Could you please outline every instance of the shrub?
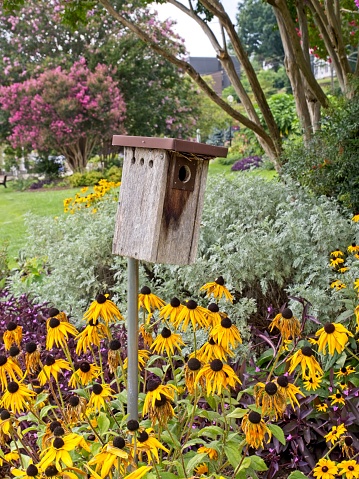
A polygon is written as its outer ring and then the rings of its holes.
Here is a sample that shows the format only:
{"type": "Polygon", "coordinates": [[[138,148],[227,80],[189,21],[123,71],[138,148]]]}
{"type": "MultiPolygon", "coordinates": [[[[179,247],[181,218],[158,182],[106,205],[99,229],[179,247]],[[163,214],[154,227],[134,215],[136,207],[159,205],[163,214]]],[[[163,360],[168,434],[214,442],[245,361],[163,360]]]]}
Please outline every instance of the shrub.
{"type": "MultiPolygon", "coordinates": [[[[331,318],[338,312],[328,301],[331,296],[328,257],[329,252],[351,243],[356,235],[353,225],[340,215],[336,204],[323,197],[315,198],[292,182],[285,183],[240,175],[234,178],[217,177],[209,178],[202,220],[201,234],[197,262],[193,265],[184,267],[141,263],[140,273],[141,283],[151,283],[163,297],[167,297],[171,291],[184,301],[188,296],[188,291],[195,291],[198,284],[221,275],[225,276],[229,286],[235,291],[235,303],[227,311],[243,323],[249,319],[258,323],[266,324],[266,318],[261,314],[253,314],[257,305],[258,311],[265,311],[269,304],[278,309],[285,302],[291,303],[288,295],[305,297],[313,306],[313,314],[318,314],[321,322],[331,318]]],[[[116,202],[110,198],[98,204],[97,213],[93,214],[89,208],[78,211],[75,215],[59,216],[56,220],[29,215],[26,221],[28,226],[26,256],[30,258],[37,256],[39,250],[46,257],[49,274],[38,283],[25,284],[19,273],[13,276],[11,288],[16,293],[31,292],[41,301],[49,301],[67,310],[78,311],[87,305],[89,298],[104,290],[113,292],[122,309],[126,310],[126,262],[124,258],[112,255],[111,250],[114,231],[116,202]]]]}
{"type": "Polygon", "coordinates": [[[105,172],[105,176],[108,181],[114,182],[116,183],[121,181],[122,173],[122,168],[119,167],[114,165],[107,170],[105,172]]]}
{"type": "Polygon", "coordinates": [[[308,187],[317,195],[324,195],[335,198],[344,206],[351,209],[354,213],[359,211],[359,172],[357,166],[357,160],[359,153],[359,98],[355,97],[347,102],[343,100],[333,107],[322,120],[322,127],[320,131],[316,132],[311,141],[306,145],[300,140],[286,144],[283,160],[283,173],[291,175],[295,180],[308,187]]]}
{"type": "Polygon", "coordinates": [[[99,183],[100,180],[104,178],[104,173],[97,171],[89,171],[91,172],[81,173],[75,173],[69,177],[69,181],[72,187],[87,186],[93,186],[99,183]]]}
{"type": "Polygon", "coordinates": [[[253,168],[257,168],[262,165],[262,161],[261,157],[257,156],[250,156],[237,161],[236,161],[233,165],[231,169],[233,171],[242,171],[247,170],[253,168]]]}

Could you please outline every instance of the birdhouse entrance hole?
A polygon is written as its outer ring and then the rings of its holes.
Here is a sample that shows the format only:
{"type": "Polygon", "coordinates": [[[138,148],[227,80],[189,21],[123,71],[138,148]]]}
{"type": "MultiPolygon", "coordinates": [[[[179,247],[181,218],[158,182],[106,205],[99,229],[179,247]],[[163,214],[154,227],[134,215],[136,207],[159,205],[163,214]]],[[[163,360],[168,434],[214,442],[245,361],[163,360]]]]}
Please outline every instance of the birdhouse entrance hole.
{"type": "Polygon", "coordinates": [[[175,164],[173,178],[172,188],[177,189],[188,191],[194,191],[194,187],[195,183],[198,161],[195,160],[191,161],[177,153],[175,157],[175,164]]]}

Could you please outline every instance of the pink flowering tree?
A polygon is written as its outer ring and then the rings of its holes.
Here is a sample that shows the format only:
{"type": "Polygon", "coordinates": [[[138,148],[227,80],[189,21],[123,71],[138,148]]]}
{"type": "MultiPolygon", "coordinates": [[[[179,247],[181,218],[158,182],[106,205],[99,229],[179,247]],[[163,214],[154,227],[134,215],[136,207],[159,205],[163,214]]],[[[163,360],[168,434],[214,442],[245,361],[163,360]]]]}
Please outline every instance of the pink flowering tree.
{"type": "Polygon", "coordinates": [[[124,101],[116,82],[112,78],[110,69],[103,65],[98,64],[94,71],[90,71],[84,59],[80,59],[67,71],[60,67],[43,72],[36,78],[30,79],[23,82],[0,87],[0,105],[9,115],[8,119],[11,129],[8,139],[14,148],[23,147],[28,150],[37,150],[41,152],[54,151],[65,156],[66,160],[73,171],[80,171],[84,169],[92,153],[104,143],[110,142],[113,134],[123,131],[123,124],[126,109],[124,101]]]}

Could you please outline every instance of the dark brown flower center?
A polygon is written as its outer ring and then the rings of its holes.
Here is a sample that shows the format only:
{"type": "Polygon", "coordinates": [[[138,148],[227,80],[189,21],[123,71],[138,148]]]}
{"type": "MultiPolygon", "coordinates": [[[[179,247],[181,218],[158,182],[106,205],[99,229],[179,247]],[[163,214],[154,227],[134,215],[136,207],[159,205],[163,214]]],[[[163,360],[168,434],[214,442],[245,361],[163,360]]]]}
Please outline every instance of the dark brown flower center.
{"type": "Polygon", "coordinates": [[[304,356],[311,357],[313,355],[313,351],[311,347],[307,346],[305,346],[301,348],[301,351],[304,356]]]}
{"type": "Polygon", "coordinates": [[[54,364],[55,364],[55,359],[52,355],[48,355],[46,358],[45,362],[46,366],[50,366],[54,364]]]}
{"type": "Polygon", "coordinates": [[[149,437],[148,433],[145,431],[141,431],[138,435],[137,437],[138,441],[142,443],[143,442],[147,441],[149,437]]]}
{"type": "Polygon", "coordinates": [[[98,296],[97,294],[96,300],[98,304],[103,304],[105,303],[107,299],[105,295],[103,294],[99,294],[98,296]]]}
{"type": "Polygon", "coordinates": [[[59,437],[63,436],[65,433],[64,429],[62,428],[64,427],[58,426],[58,428],[57,426],[53,432],[54,436],[59,437]]]}
{"type": "Polygon", "coordinates": [[[32,353],[36,351],[37,350],[37,346],[35,342],[28,342],[25,347],[27,353],[31,354],[32,353]]]}
{"type": "Polygon", "coordinates": [[[59,449],[63,447],[65,443],[64,442],[62,438],[60,437],[56,437],[53,441],[53,447],[57,449],[59,449]]]}
{"type": "Polygon", "coordinates": [[[151,294],[151,289],[149,287],[145,286],[143,286],[140,291],[140,293],[144,295],[147,295],[151,294]]]}
{"type": "Polygon", "coordinates": [[[261,416],[258,412],[254,411],[251,411],[248,416],[249,421],[253,424],[259,424],[261,420],[261,416]]]}
{"type": "Polygon", "coordinates": [[[347,372],[347,368],[345,367],[343,367],[340,369],[341,373],[345,374],[347,372]]]}
{"type": "Polygon", "coordinates": [[[348,469],[349,471],[353,471],[354,470],[354,466],[350,465],[349,464],[348,469]]]}
{"type": "Polygon", "coordinates": [[[335,325],[332,323],[329,322],[324,325],[324,330],[327,334],[331,334],[335,332],[335,325]]]}
{"type": "Polygon", "coordinates": [[[11,394],[16,393],[19,389],[19,384],[13,381],[12,381],[8,383],[7,388],[8,392],[13,393],[11,394]]]}
{"type": "Polygon", "coordinates": [[[15,345],[13,346],[11,346],[9,350],[9,355],[12,357],[16,357],[20,352],[20,350],[17,345],[16,347],[15,345]]]}
{"type": "Polygon", "coordinates": [[[219,312],[219,308],[217,304],[215,303],[210,303],[207,309],[213,313],[217,313],[219,312]]]}
{"type": "Polygon", "coordinates": [[[7,362],[7,357],[3,355],[0,355],[0,366],[2,366],[6,364],[7,362]]]}
{"type": "Polygon", "coordinates": [[[35,465],[31,464],[27,467],[26,471],[26,475],[33,477],[37,475],[38,473],[38,469],[35,465]]]}
{"type": "Polygon", "coordinates": [[[57,469],[54,465],[49,465],[45,470],[45,475],[48,477],[52,477],[57,475],[58,474],[58,470],[57,469]]]}
{"type": "Polygon", "coordinates": [[[58,318],[52,317],[49,322],[49,326],[52,328],[55,328],[59,326],[60,324],[60,320],[58,318]]]}
{"type": "Polygon", "coordinates": [[[79,397],[75,395],[74,395],[69,398],[69,404],[73,407],[79,406],[78,405],[80,401],[79,397]]]}
{"type": "Polygon", "coordinates": [[[338,399],[342,398],[342,395],[339,393],[338,393],[334,396],[338,399]]]}
{"type": "Polygon", "coordinates": [[[289,308],[284,308],[281,314],[284,319],[291,319],[293,317],[293,313],[291,309],[289,308]]]}
{"type": "Polygon", "coordinates": [[[328,467],[327,466],[323,466],[322,468],[322,472],[326,473],[328,471],[328,467]]]}
{"type": "Polygon", "coordinates": [[[268,382],[265,386],[265,392],[269,395],[274,395],[276,394],[278,389],[275,383],[273,382],[268,382]]]}
{"type": "Polygon", "coordinates": [[[198,305],[197,304],[194,300],[188,300],[186,303],[186,307],[191,310],[195,310],[196,309],[198,305]]]}
{"type": "Polygon", "coordinates": [[[229,329],[232,325],[232,321],[227,317],[221,320],[221,326],[224,328],[229,329]]]}
{"type": "Polygon", "coordinates": [[[196,371],[200,369],[201,368],[201,364],[199,360],[196,358],[190,358],[188,362],[188,368],[192,371],[196,371]]]}
{"type": "Polygon", "coordinates": [[[109,345],[109,349],[112,350],[119,350],[121,347],[121,342],[119,340],[115,339],[114,339],[110,341],[109,345]]]}
{"type": "Polygon", "coordinates": [[[213,345],[217,344],[214,340],[213,338],[210,338],[208,341],[209,344],[213,346],[213,345]]]}
{"type": "Polygon", "coordinates": [[[61,426],[61,423],[58,421],[55,421],[51,422],[49,427],[51,432],[55,432],[54,431],[56,428],[61,426]]]}
{"type": "Polygon", "coordinates": [[[344,440],[344,441],[347,446],[351,446],[353,443],[353,441],[352,437],[348,436],[346,436],[344,440]]]}
{"type": "Polygon", "coordinates": [[[85,373],[89,372],[91,368],[91,367],[90,363],[89,363],[85,361],[84,361],[82,362],[81,362],[80,366],[80,370],[85,373]]]}
{"type": "Polygon", "coordinates": [[[180,306],[180,300],[176,297],[175,297],[171,299],[170,304],[173,308],[176,308],[180,306]]]}
{"type": "Polygon", "coordinates": [[[164,327],[161,332],[161,336],[164,338],[168,338],[170,337],[172,333],[171,333],[170,329],[169,329],[165,327],[164,327]]]}
{"type": "Polygon", "coordinates": [[[284,388],[288,386],[289,382],[288,377],[283,375],[277,378],[277,382],[279,386],[284,387],[284,388]]]}
{"type": "Polygon", "coordinates": [[[146,386],[146,390],[149,392],[151,392],[157,389],[160,384],[160,382],[159,378],[155,378],[157,379],[149,379],[147,382],[146,386]]]}
{"type": "Polygon", "coordinates": [[[137,420],[134,420],[132,419],[127,422],[127,426],[128,430],[133,431],[135,431],[139,429],[139,424],[137,420]]]}
{"type": "Polygon", "coordinates": [[[11,321],[7,324],[7,330],[9,331],[13,331],[17,328],[17,324],[15,322],[11,321]]]}
{"type": "Polygon", "coordinates": [[[219,277],[215,279],[215,283],[222,286],[225,284],[224,279],[222,276],[219,276],[219,277]]]}
{"type": "Polygon", "coordinates": [[[61,312],[56,308],[50,308],[49,312],[48,313],[48,317],[52,317],[56,316],[61,312]]]}
{"type": "Polygon", "coordinates": [[[2,421],[6,420],[10,418],[10,414],[8,410],[3,410],[2,412],[1,410],[0,418],[2,421]]]}
{"type": "Polygon", "coordinates": [[[211,369],[216,372],[218,372],[222,370],[223,368],[223,362],[219,359],[214,359],[210,364],[211,369]]]}
{"type": "Polygon", "coordinates": [[[103,389],[102,385],[97,383],[95,383],[92,388],[93,393],[96,395],[100,395],[102,393],[103,389]]]}
{"type": "Polygon", "coordinates": [[[164,406],[167,402],[167,399],[165,395],[161,394],[160,393],[160,397],[159,401],[157,398],[155,401],[155,406],[158,407],[164,406]]]}
{"type": "Polygon", "coordinates": [[[118,436],[114,438],[113,442],[113,446],[117,448],[122,449],[124,448],[126,443],[125,442],[124,438],[120,436],[118,436]]]}

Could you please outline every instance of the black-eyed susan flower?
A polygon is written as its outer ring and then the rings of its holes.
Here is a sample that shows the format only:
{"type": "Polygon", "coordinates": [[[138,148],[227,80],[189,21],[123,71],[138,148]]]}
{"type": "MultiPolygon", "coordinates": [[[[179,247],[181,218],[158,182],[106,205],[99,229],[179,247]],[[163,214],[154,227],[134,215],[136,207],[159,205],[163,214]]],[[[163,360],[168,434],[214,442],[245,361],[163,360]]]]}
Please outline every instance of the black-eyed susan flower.
{"type": "MultiPolygon", "coordinates": [[[[150,356],[150,352],[147,350],[138,350],[138,369],[141,371],[145,366],[150,356]]],[[[125,370],[126,370],[128,366],[128,359],[126,356],[123,366],[125,370]]]]}
{"type": "Polygon", "coordinates": [[[337,377],[338,378],[346,377],[355,372],[355,368],[349,365],[350,366],[344,366],[338,370],[335,374],[337,377]]]}
{"type": "Polygon", "coordinates": [[[25,363],[27,372],[31,374],[36,374],[40,366],[40,355],[41,347],[34,342],[28,342],[25,346],[25,363]]]}
{"type": "Polygon", "coordinates": [[[335,350],[339,354],[343,351],[348,341],[348,336],[353,337],[353,334],[345,328],[342,324],[338,323],[326,323],[323,328],[322,328],[316,332],[316,336],[318,336],[318,351],[323,354],[327,354],[326,347],[327,345],[329,354],[333,355],[335,350]]]}
{"type": "MultiPolygon", "coordinates": [[[[196,377],[201,367],[201,363],[198,358],[193,357],[188,360],[188,361],[185,366],[184,370],[185,374],[185,383],[189,393],[194,395],[195,391],[195,387],[194,385],[195,383],[196,377]]],[[[200,385],[202,388],[205,387],[205,379],[203,376],[200,385]]]]}
{"type": "Polygon", "coordinates": [[[204,463],[194,468],[195,475],[198,477],[203,475],[207,475],[209,471],[207,464],[204,463]]]}
{"type": "Polygon", "coordinates": [[[146,286],[145,286],[141,288],[140,293],[138,297],[138,308],[144,308],[148,313],[152,313],[155,309],[159,310],[165,306],[165,302],[157,296],[152,293],[150,288],[146,286]]]}
{"type": "Polygon", "coordinates": [[[338,291],[343,289],[346,288],[346,284],[341,281],[337,279],[338,280],[333,281],[330,285],[331,288],[336,290],[338,291]]]}
{"type": "Polygon", "coordinates": [[[15,477],[19,478],[20,479],[39,479],[41,476],[41,472],[37,466],[33,464],[32,465],[32,461],[29,462],[31,462],[27,467],[26,469],[22,469],[14,468],[11,469],[11,474],[15,477]]]}
{"type": "Polygon", "coordinates": [[[279,389],[277,385],[274,381],[271,381],[266,383],[258,382],[254,387],[255,402],[257,407],[262,407],[262,414],[265,416],[274,417],[277,419],[283,416],[284,412],[286,408],[286,395],[279,389]]]}
{"type": "Polygon", "coordinates": [[[156,410],[156,400],[159,401],[163,400],[165,397],[168,401],[173,402],[177,389],[173,384],[162,385],[159,378],[153,378],[148,380],[146,384],[146,395],[142,412],[143,416],[148,413],[151,418],[155,416],[156,410]]]}
{"type": "Polygon", "coordinates": [[[331,258],[330,261],[330,266],[334,268],[343,264],[344,263],[344,259],[340,257],[335,257],[337,258],[331,258]]]}
{"type": "Polygon", "coordinates": [[[8,378],[15,381],[22,378],[23,374],[18,364],[10,357],[8,358],[4,355],[0,355],[0,383],[3,390],[8,384],[8,378]]]}
{"type": "Polygon", "coordinates": [[[102,383],[104,384],[95,383],[92,388],[92,391],[88,405],[88,409],[94,409],[95,411],[99,411],[106,407],[106,402],[110,401],[114,392],[108,384],[102,383]]]}
{"type": "Polygon", "coordinates": [[[149,324],[145,323],[147,324],[141,324],[139,328],[139,333],[143,340],[145,346],[150,347],[152,346],[153,340],[152,334],[153,326],[149,324]]]}
{"type": "Polygon", "coordinates": [[[11,419],[11,415],[9,411],[5,409],[3,409],[0,414],[0,446],[4,447],[7,443],[7,442],[10,437],[11,419]]]}
{"type": "Polygon", "coordinates": [[[151,407],[151,421],[153,426],[158,422],[161,427],[166,427],[169,419],[175,416],[175,413],[171,401],[167,397],[160,393],[160,400],[156,399],[153,407],[151,407]]]}
{"type": "Polygon", "coordinates": [[[353,447],[354,442],[352,437],[350,436],[345,436],[341,438],[340,445],[342,453],[344,456],[350,458],[354,456],[355,452],[354,445],[353,447]]]}
{"type": "Polygon", "coordinates": [[[325,437],[326,442],[332,442],[332,446],[340,437],[344,435],[344,434],[347,430],[344,424],[337,425],[339,426],[334,425],[325,437]]]}
{"type": "Polygon", "coordinates": [[[284,308],[282,312],[277,314],[269,326],[269,330],[272,332],[275,327],[280,331],[283,340],[287,340],[299,337],[301,329],[301,325],[299,320],[294,316],[292,310],[289,308],[284,308]]]}
{"type": "Polygon", "coordinates": [[[69,387],[75,388],[78,383],[84,386],[87,385],[99,376],[101,371],[99,366],[95,365],[94,363],[90,363],[86,361],[82,361],[71,376],[69,382],[69,387]]]}
{"type": "Polygon", "coordinates": [[[11,321],[7,324],[6,329],[5,333],[4,331],[3,337],[4,345],[6,350],[9,350],[12,345],[15,344],[19,347],[20,347],[22,338],[22,327],[16,323],[12,321],[11,321]]]}
{"type": "Polygon", "coordinates": [[[65,413],[68,424],[75,424],[83,419],[86,410],[87,402],[85,398],[74,394],[68,398],[66,405],[65,413]]]}
{"type": "Polygon", "coordinates": [[[88,309],[84,314],[83,318],[87,321],[91,320],[96,321],[100,318],[107,324],[113,321],[119,321],[124,320],[120,312],[115,303],[108,299],[109,294],[99,294],[94,301],[93,301],[88,309]]]}
{"type": "Polygon", "coordinates": [[[139,430],[137,433],[137,439],[136,448],[137,452],[141,455],[145,452],[148,458],[148,461],[154,461],[159,462],[159,457],[158,450],[160,449],[167,453],[170,451],[164,446],[155,438],[153,429],[149,428],[145,430],[139,430]]]}
{"type": "Polygon", "coordinates": [[[320,412],[326,412],[328,409],[328,404],[324,403],[320,403],[315,406],[317,411],[320,412]]]}
{"type": "Polygon", "coordinates": [[[114,339],[109,342],[108,357],[108,361],[109,369],[111,373],[116,373],[117,369],[121,362],[120,349],[121,351],[121,343],[118,339],[114,339]]]}
{"type": "Polygon", "coordinates": [[[50,310],[48,312],[48,321],[51,317],[55,317],[61,321],[68,322],[70,322],[69,321],[68,317],[64,311],[60,311],[59,309],[55,308],[50,308],[50,310]]]}
{"type": "Polygon", "coordinates": [[[62,370],[71,370],[71,367],[67,361],[63,359],[55,359],[53,355],[48,355],[45,360],[45,364],[44,364],[41,372],[39,373],[38,378],[40,385],[41,386],[45,385],[52,375],[57,383],[58,381],[58,374],[62,372],[62,370]]]}
{"type": "Polygon", "coordinates": [[[175,350],[180,348],[185,345],[180,335],[175,333],[172,333],[170,329],[164,327],[151,346],[151,348],[154,352],[163,355],[165,350],[168,356],[172,356],[175,354],[175,350]]]}
{"type": "Polygon", "coordinates": [[[331,256],[336,258],[339,257],[343,257],[344,255],[344,253],[340,250],[336,250],[330,253],[331,256]]]}
{"type": "Polygon", "coordinates": [[[298,406],[300,405],[296,396],[299,395],[303,397],[304,397],[304,395],[300,390],[299,388],[289,381],[288,377],[284,375],[280,375],[282,376],[277,377],[275,381],[278,387],[278,391],[283,394],[290,403],[294,411],[295,405],[298,406]]]}
{"type": "Polygon", "coordinates": [[[218,303],[210,303],[207,308],[207,310],[205,314],[209,324],[212,327],[216,326],[216,325],[221,323],[222,319],[227,316],[225,313],[221,313],[217,304],[218,303]]]}
{"type": "Polygon", "coordinates": [[[99,474],[101,478],[112,477],[112,470],[117,470],[119,474],[123,475],[130,464],[132,462],[129,453],[125,451],[126,443],[125,439],[120,436],[116,436],[113,440],[103,446],[100,450],[88,463],[89,466],[96,466],[95,471],[99,474]]]}
{"type": "Polygon", "coordinates": [[[20,382],[14,381],[9,382],[3,395],[0,401],[0,405],[5,408],[15,413],[19,413],[26,409],[28,401],[30,401],[35,395],[35,393],[27,388],[25,385],[20,382]]]}
{"type": "Polygon", "coordinates": [[[306,390],[309,391],[313,390],[314,391],[320,387],[322,380],[323,376],[318,374],[314,375],[316,376],[306,376],[308,375],[303,376],[303,385],[306,390]]]}
{"type": "Polygon", "coordinates": [[[359,220],[359,214],[355,214],[352,218],[353,223],[354,222],[358,222],[359,220]]]}
{"type": "Polygon", "coordinates": [[[170,303],[166,305],[161,308],[159,313],[160,317],[168,320],[173,324],[175,324],[177,319],[178,314],[180,313],[183,308],[183,305],[181,305],[180,300],[176,297],[175,297],[171,299],[170,303]]]}
{"type": "Polygon", "coordinates": [[[75,341],[77,341],[76,350],[76,354],[79,355],[82,353],[86,354],[95,344],[99,349],[102,338],[109,337],[109,332],[108,327],[104,324],[96,320],[95,321],[91,319],[88,323],[84,330],[75,337],[75,341]]]}
{"type": "Polygon", "coordinates": [[[227,316],[221,320],[222,321],[211,329],[210,335],[218,345],[222,346],[226,351],[231,347],[235,348],[238,344],[243,343],[238,329],[227,316]]]}
{"type": "Polygon", "coordinates": [[[136,469],[132,472],[124,477],[123,479],[140,479],[151,470],[153,466],[142,466],[136,469]]]}
{"type": "Polygon", "coordinates": [[[290,361],[289,374],[293,373],[297,366],[300,366],[302,371],[302,377],[306,377],[308,369],[309,373],[309,377],[315,378],[317,374],[323,377],[323,370],[314,356],[314,352],[312,348],[308,346],[304,346],[294,353],[289,360],[290,361]]]}
{"type": "Polygon", "coordinates": [[[210,447],[202,446],[198,448],[197,453],[200,454],[204,453],[208,455],[208,457],[212,460],[216,460],[218,457],[218,451],[215,449],[210,447]]]}
{"type": "Polygon", "coordinates": [[[188,326],[190,322],[194,331],[200,328],[205,328],[209,327],[209,321],[206,316],[206,309],[198,305],[196,301],[192,300],[189,300],[185,302],[184,306],[181,311],[176,318],[173,324],[177,329],[182,322],[182,331],[187,331],[188,326]]]}
{"type": "Polygon", "coordinates": [[[41,454],[42,458],[39,464],[40,468],[44,470],[54,462],[57,470],[61,471],[63,466],[61,465],[63,464],[67,467],[73,467],[73,461],[70,452],[75,450],[79,445],[83,446],[83,438],[76,434],[71,433],[60,437],[62,436],[56,436],[52,441],[51,446],[44,450],[43,450],[41,454]]]}
{"type": "Polygon", "coordinates": [[[355,253],[359,252],[359,245],[355,244],[357,243],[351,243],[353,244],[349,245],[347,249],[349,253],[355,253]]]}
{"type": "Polygon", "coordinates": [[[338,390],[333,394],[328,396],[329,399],[331,399],[331,405],[339,404],[340,405],[345,405],[345,398],[342,393],[338,390]]]}
{"type": "Polygon", "coordinates": [[[335,479],[335,477],[338,473],[338,468],[335,463],[334,461],[328,459],[322,458],[318,461],[318,462],[316,466],[313,470],[313,476],[317,479],[335,479]]]}
{"type": "Polygon", "coordinates": [[[257,449],[260,447],[263,447],[264,441],[269,442],[272,436],[271,432],[268,428],[262,417],[257,411],[252,411],[242,417],[241,428],[245,435],[247,444],[251,447],[257,449]]]}
{"type": "Polygon", "coordinates": [[[353,460],[348,460],[342,461],[338,464],[339,472],[340,476],[345,474],[345,478],[348,479],[358,479],[359,477],[359,465],[355,459],[351,459],[353,460]]]}
{"type": "Polygon", "coordinates": [[[42,440],[41,445],[42,449],[46,449],[50,445],[52,440],[54,437],[54,432],[57,427],[64,427],[64,423],[63,422],[58,420],[54,420],[46,424],[45,432],[44,433],[42,437],[42,440]]]}
{"type": "Polygon", "coordinates": [[[233,301],[233,297],[229,291],[225,286],[225,282],[223,277],[221,276],[220,276],[212,282],[207,283],[200,288],[200,291],[205,291],[208,298],[209,298],[212,294],[214,298],[219,300],[223,297],[232,303],[233,301]]]}
{"type": "Polygon", "coordinates": [[[212,337],[210,337],[207,342],[203,344],[201,348],[195,353],[191,354],[191,358],[195,354],[198,359],[203,363],[208,363],[215,359],[219,359],[224,363],[229,355],[229,357],[234,357],[234,352],[228,349],[224,349],[223,347],[216,343],[212,337]]]}
{"type": "Polygon", "coordinates": [[[224,363],[219,359],[214,359],[208,364],[201,368],[196,377],[194,385],[196,388],[204,376],[206,383],[206,393],[208,397],[212,394],[216,394],[220,395],[224,389],[234,388],[237,384],[241,384],[241,382],[231,367],[224,363]]]}
{"type": "Polygon", "coordinates": [[[76,328],[68,322],[64,321],[60,321],[57,317],[51,317],[47,322],[46,348],[49,350],[53,348],[54,344],[58,347],[63,348],[68,341],[69,335],[75,336],[79,334],[76,328]]]}

